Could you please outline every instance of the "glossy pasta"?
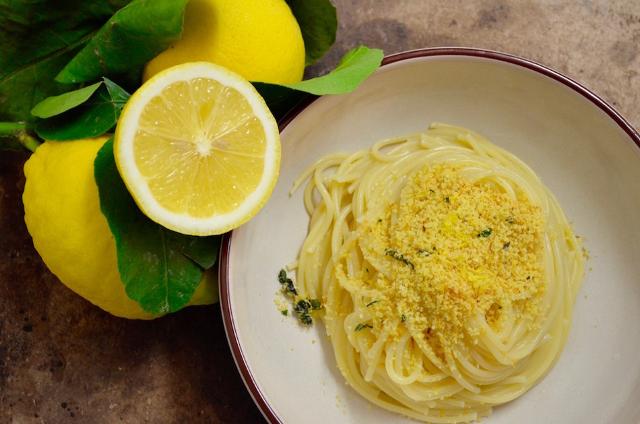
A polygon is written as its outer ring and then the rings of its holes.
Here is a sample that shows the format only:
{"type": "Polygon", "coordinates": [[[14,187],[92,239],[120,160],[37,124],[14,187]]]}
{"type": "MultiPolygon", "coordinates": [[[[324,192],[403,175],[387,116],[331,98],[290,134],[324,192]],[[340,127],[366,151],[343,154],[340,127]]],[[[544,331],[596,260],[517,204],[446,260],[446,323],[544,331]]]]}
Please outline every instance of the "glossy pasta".
{"type": "MultiPolygon", "coordinates": [[[[349,154],[332,154],[321,159],[296,180],[293,190],[305,182],[304,203],[310,217],[309,230],[295,266],[297,286],[302,296],[322,299],[325,309],[323,320],[334,350],[337,365],[347,381],[359,394],[380,407],[429,423],[469,422],[490,414],[492,407],[512,400],[523,394],[544,376],[558,359],[570,329],[573,304],[583,276],[584,258],[582,247],[555,198],[530,168],[513,155],[496,146],[482,136],[466,129],[443,124],[433,124],[426,132],[378,142],[369,149],[349,154]],[[414,251],[410,255],[376,247],[371,238],[377,222],[385,226],[385,237],[391,237],[403,189],[416,180],[418,172],[433,172],[455,175],[495,196],[507,196],[515,205],[527,201],[540,217],[540,250],[536,260],[540,268],[539,289],[519,299],[514,298],[463,319],[461,337],[452,340],[427,312],[400,311],[388,289],[399,277],[392,270],[401,270],[413,285],[426,279],[420,273],[429,270],[439,251],[414,251]],[[496,324],[489,315],[499,313],[500,323],[496,324]],[[429,256],[420,268],[418,256],[429,256]],[[418,323],[430,322],[429,327],[418,323]]],[[[505,250],[494,254],[506,256],[519,240],[497,242],[498,235],[489,228],[461,242],[464,246],[491,242],[505,250]]],[[[454,267],[461,276],[460,267],[466,267],[464,260],[454,267]]],[[[531,260],[516,259],[525,266],[531,267],[531,260]]],[[[503,272],[512,272],[488,269],[485,274],[503,272]]],[[[433,299],[423,298],[420,302],[433,304],[433,299]]],[[[489,281],[481,290],[492,290],[489,281]]],[[[457,283],[471,287],[472,282],[457,283]]],[[[438,266],[449,263],[442,259],[438,266]]]]}

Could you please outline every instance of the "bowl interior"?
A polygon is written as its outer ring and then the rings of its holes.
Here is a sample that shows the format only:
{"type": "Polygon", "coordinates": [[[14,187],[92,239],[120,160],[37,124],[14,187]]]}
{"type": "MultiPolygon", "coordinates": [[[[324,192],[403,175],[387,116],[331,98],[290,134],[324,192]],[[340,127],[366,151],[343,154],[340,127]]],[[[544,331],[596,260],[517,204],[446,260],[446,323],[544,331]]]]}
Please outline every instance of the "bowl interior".
{"type": "Polygon", "coordinates": [[[320,98],[302,111],[282,132],[282,166],[280,178],[271,200],[256,218],[233,233],[227,259],[226,303],[231,313],[225,317],[232,344],[236,342],[243,353],[235,358],[252,375],[257,386],[253,397],[261,396],[281,422],[324,423],[328,422],[377,423],[405,422],[409,420],[373,406],[348,387],[336,367],[331,347],[320,322],[310,329],[303,329],[290,317],[282,317],[273,301],[278,288],[277,273],[284,265],[294,260],[307,231],[308,219],[302,204],[302,190],[289,197],[292,182],[302,171],[326,153],[363,149],[380,139],[425,129],[430,122],[439,121],[471,128],[518,156],[534,169],[559,200],[577,233],[585,238],[590,257],[586,277],[576,302],[572,332],[559,362],[540,383],[520,399],[495,409],[487,423],[567,423],[640,422],[640,281],[640,221],[636,215],[640,208],[640,150],[616,122],[592,102],[566,85],[528,68],[492,58],[447,55],[415,58],[386,65],[353,94],[320,98]]]}

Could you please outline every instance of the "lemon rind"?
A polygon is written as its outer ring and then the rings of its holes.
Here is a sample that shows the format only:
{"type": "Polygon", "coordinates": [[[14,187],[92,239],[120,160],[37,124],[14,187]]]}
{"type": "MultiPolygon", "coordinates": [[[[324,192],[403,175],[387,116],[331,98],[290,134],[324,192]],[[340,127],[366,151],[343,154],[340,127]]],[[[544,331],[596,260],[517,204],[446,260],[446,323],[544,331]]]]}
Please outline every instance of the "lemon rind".
{"type": "Polygon", "coordinates": [[[151,219],[167,228],[181,233],[199,236],[221,234],[239,226],[253,217],[264,205],[270,196],[278,177],[280,160],[280,138],[277,124],[263,99],[251,84],[240,76],[225,68],[208,62],[193,62],[172,67],[162,71],[152,77],[137,91],[133,94],[123,109],[115,134],[114,152],[118,169],[126,186],[140,209],[151,219]],[[255,190],[245,198],[243,202],[230,212],[203,218],[169,211],[154,198],[144,177],[137,168],[133,151],[133,141],[141,115],[147,103],[171,83],[189,80],[196,78],[211,78],[228,87],[235,89],[243,95],[265,130],[265,150],[263,174],[255,190]]]}

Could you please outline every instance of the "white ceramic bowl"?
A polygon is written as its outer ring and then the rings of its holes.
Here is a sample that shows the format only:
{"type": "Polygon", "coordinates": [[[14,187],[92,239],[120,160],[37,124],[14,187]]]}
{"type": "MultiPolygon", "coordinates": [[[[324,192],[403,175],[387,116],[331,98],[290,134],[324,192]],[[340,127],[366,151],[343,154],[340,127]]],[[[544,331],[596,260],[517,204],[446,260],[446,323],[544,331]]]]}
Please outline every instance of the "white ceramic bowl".
{"type": "Polygon", "coordinates": [[[487,424],[526,423],[640,423],[640,136],[618,113],[587,89],[548,68],[513,56],[480,50],[455,48],[414,51],[387,57],[384,66],[354,93],[340,96],[325,96],[298,108],[282,124],[282,166],[280,179],[268,204],[253,220],[225,238],[221,255],[220,280],[223,318],[236,363],[251,394],[268,421],[288,423],[400,423],[412,421],[373,406],[351,389],[337,370],[330,345],[320,322],[308,331],[281,315],[274,304],[278,270],[295,259],[308,228],[300,191],[290,198],[288,192],[295,178],[318,158],[331,152],[363,149],[380,139],[425,129],[430,122],[439,121],[474,129],[527,162],[556,195],[579,235],[584,236],[590,255],[586,277],[576,303],[572,332],[559,362],[539,384],[521,398],[495,409],[487,424]]]}

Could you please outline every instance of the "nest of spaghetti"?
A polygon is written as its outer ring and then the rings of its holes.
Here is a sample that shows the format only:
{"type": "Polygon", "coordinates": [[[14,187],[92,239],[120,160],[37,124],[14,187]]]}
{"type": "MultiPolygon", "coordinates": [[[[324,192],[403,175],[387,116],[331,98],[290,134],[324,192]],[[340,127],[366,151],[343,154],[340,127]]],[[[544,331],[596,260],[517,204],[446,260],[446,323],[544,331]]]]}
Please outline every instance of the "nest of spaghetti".
{"type": "Polygon", "coordinates": [[[546,374],[559,357],[570,328],[572,308],[584,272],[583,250],[554,196],[531,169],[518,158],[468,129],[434,123],[426,132],[378,142],[369,149],[349,154],[334,154],[321,159],[296,181],[296,186],[308,181],[303,198],[310,217],[309,232],[298,257],[296,272],[297,285],[304,296],[321,299],[325,307],[323,321],[332,344],[337,364],[349,384],[365,398],[384,408],[430,423],[470,422],[490,414],[491,408],[521,396],[546,374]]]}

